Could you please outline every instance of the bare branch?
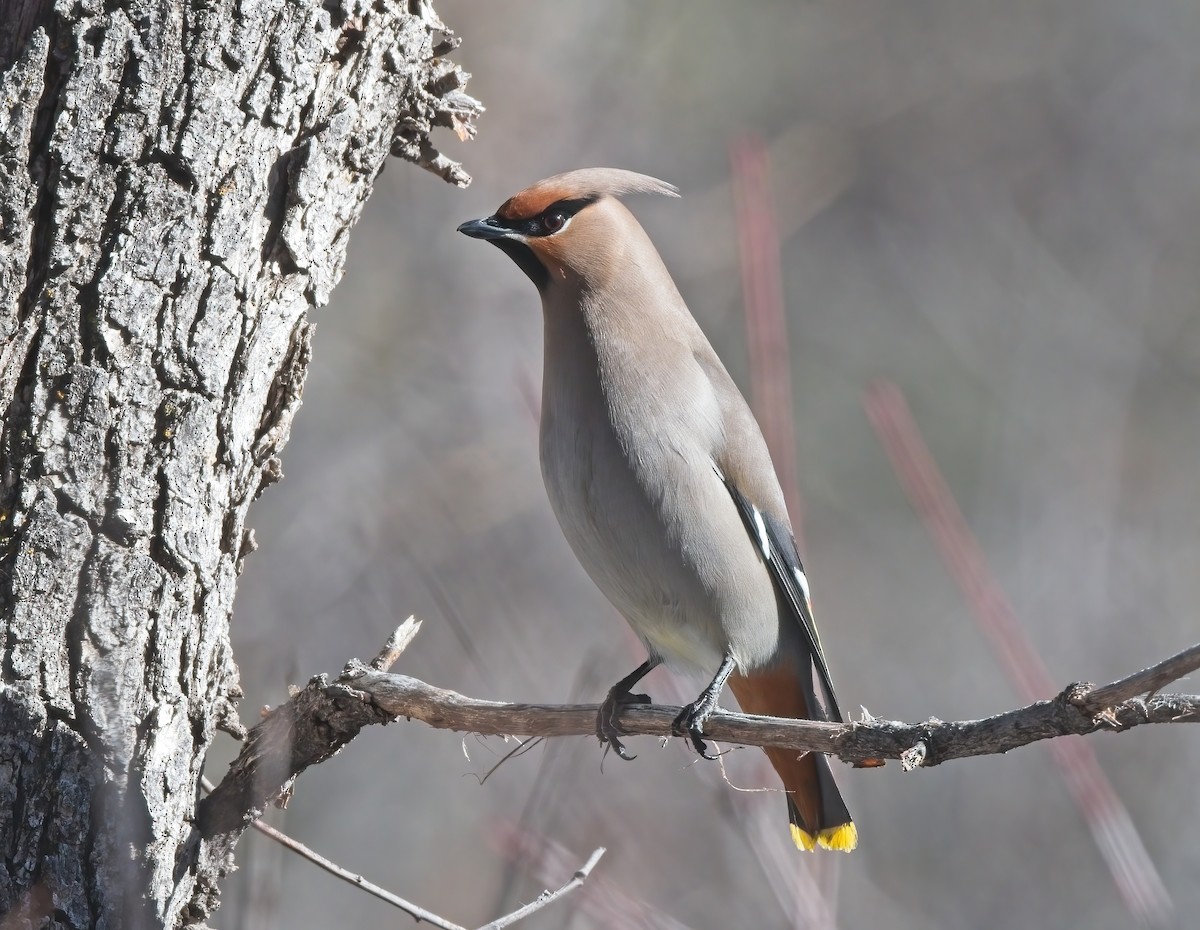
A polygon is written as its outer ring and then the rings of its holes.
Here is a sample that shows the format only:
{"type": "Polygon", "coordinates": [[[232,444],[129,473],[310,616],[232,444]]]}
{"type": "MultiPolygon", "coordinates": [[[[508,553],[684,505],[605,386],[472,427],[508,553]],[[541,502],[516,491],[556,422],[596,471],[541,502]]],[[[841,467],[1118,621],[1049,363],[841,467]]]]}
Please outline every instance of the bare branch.
{"type": "MultiPolygon", "coordinates": [[[[230,843],[259,816],[261,808],[306,768],[335,754],[366,725],[391,722],[399,718],[418,719],[434,727],[490,735],[541,736],[594,735],[597,704],[550,705],[501,703],[474,699],[406,676],[378,671],[354,659],[333,684],[325,675],[316,677],[251,730],[241,752],[218,787],[197,808],[197,826],[207,843],[230,843]]],[[[898,758],[905,769],[928,767],[959,758],[1005,752],[1043,739],[1127,728],[1148,723],[1200,722],[1200,695],[1164,694],[1140,697],[1200,668],[1199,644],[1144,671],[1099,688],[1086,684],[1071,684],[1054,698],[984,719],[953,722],[932,719],[914,725],[874,718],[843,724],[718,712],[706,723],[706,734],[714,740],[754,746],[825,752],[852,764],[898,758]]],[[[670,736],[678,706],[634,705],[623,710],[620,723],[630,735],[670,736]]],[[[380,654],[390,663],[416,631],[410,618],[380,654]]]]}
{"type": "MultiPolygon", "coordinates": [[[[1102,688],[1073,683],[1055,698],[981,720],[948,722],[932,719],[912,725],[878,718],[843,724],[719,712],[706,723],[706,734],[715,740],[747,745],[827,752],[853,764],[880,758],[900,759],[906,768],[927,767],[959,758],[1005,752],[1044,739],[1154,723],[1200,721],[1200,695],[1159,695],[1143,700],[1132,697],[1200,668],[1200,645],[1140,673],[1102,688]],[[1130,698],[1114,703],[1109,696],[1125,694],[1130,698]]],[[[550,736],[593,735],[598,705],[553,705],[500,703],[473,699],[406,676],[366,672],[342,684],[362,693],[388,716],[420,720],[434,727],[492,735],[550,736]]],[[[671,726],[680,708],[663,704],[626,707],[619,720],[629,735],[671,736],[671,726]]]]}

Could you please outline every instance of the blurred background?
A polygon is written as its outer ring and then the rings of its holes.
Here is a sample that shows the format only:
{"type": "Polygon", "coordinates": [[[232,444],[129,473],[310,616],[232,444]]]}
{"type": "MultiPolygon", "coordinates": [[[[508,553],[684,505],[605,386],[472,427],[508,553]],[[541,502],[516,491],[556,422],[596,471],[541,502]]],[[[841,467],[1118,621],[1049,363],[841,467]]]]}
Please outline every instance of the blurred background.
{"type": "MultiPolygon", "coordinates": [[[[310,676],[374,654],[395,625],[414,612],[426,625],[395,670],[482,698],[547,702],[594,701],[643,658],[626,628],[580,569],[562,538],[542,490],[536,443],[542,324],[535,290],[502,253],[454,233],[459,221],[489,214],[510,194],[547,174],[592,164],[632,168],[679,184],[683,200],[631,199],[705,331],[748,396],[754,381],[738,240],[778,253],[790,364],[798,513],[819,622],[843,708],[895,719],[965,719],[1003,711],[1026,702],[997,649],[1009,630],[1004,604],[967,593],[949,555],[967,544],[922,522],[868,413],[869,404],[902,396],[1048,677],[1045,698],[1075,679],[1111,681],[1195,642],[1200,591],[1200,313],[1200,7],[1190,0],[1008,0],[604,3],[437,1],[437,12],[465,41],[452,57],[474,76],[468,90],[488,106],[474,143],[438,139],[476,178],[465,193],[397,161],[383,175],[352,240],[346,275],[318,319],[314,361],[284,461],[287,476],[251,512],[261,549],[247,561],[233,627],[248,722],[310,676]],[[766,209],[739,209],[731,149],[768,160],[766,209]]],[[[729,752],[722,773],[675,741],[631,740],[637,761],[625,765],[584,737],[539,745],[482,778],[515,745],[402,723],[365,732],[345,753],[300,777],[291,809],[271,821],[341,864],[454,921],[474,927],[564,881],[597,845],[609,849],[587,887],[523,924],[531,928],[666,927],[1111,928],[1194,925],[1200,906],[1200,743],[1190,728],[1150,727],[1087,739],[1073,794],[1046,745],[911,773],[834,766],[862,834],[853,856],[797,854],[788,842],[783,798],[755,750],[729,752]]],[[[403,915],[252,834],[243,841],[219,922],[238,927],[405,926],[403,915]]],[[[703,685],[658,669],[645,684],[658,701],[686,701],[703,685]]],[[[234,747],[225,740],[209,766],[218,779],[234,747]]]]}

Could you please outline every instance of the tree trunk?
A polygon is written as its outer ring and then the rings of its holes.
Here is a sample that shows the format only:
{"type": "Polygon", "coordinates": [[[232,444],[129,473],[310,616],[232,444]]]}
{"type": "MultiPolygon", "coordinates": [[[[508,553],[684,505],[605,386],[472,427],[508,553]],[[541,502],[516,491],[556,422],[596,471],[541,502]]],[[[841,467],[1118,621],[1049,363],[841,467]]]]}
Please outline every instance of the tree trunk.
{"type": "Polygon", "coordinates": [[[309,358],[309,309],[324,303],[342,271],[347,236],[389,151],[422,164],[461,186],[470,179],[428,144],[431,127],[444,124],[467,136],[479,106],[459,90],[466,77],[439,56],[454,45],[425,1],[160,0],[156,2],[0,0],[0,606],[5,622],[0,637],[0,913],[5,927],[173,927],[202,924],[217,902],[217,881],[229,866],[229,849],[207,850],[192,826],[201,767],[216,726],[237,730],[238,677],[227,636],[236,580],[254,539],[245,522],[250,502],[281,474],[278,456],[297,408],[309,358]]]}

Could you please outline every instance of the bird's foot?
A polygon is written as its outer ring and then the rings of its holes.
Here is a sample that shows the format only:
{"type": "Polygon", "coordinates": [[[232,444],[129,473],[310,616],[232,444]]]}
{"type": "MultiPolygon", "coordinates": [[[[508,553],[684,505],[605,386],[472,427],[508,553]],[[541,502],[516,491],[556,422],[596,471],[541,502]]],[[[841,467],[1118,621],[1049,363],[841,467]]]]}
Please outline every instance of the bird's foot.
{"type": "Polygon", "coordinates": [[[704,724],[717,709],[718,696],[706,690],[693,702],[685,706],[672,723],[672,732],[677,736],[687,736],[698,754],[707,760],[717,760],[717,755],[709,753],[707,745],[703,739],[704,724]]]}
{"type": "Polygon", "coordinates": [[[619,723],[619,717],[624,708],[634,705],[647,705],[652,702],[648,694],[634,693],[626,690],[620,691],[614,688],[610,690],[598,712],[596,726],[596,734],[601,743],[607,743],[620,758],[626,761],[632,761],[637,756],[629,754],[619,736],[625,734],[619,723]]]}

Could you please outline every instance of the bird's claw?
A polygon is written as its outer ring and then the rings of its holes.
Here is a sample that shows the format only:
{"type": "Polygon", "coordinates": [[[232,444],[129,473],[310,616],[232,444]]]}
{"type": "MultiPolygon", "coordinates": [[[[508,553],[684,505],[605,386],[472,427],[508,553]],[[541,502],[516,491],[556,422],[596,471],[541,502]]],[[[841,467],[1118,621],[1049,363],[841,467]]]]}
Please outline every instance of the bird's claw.
{"type": "Polygon", "coordinates": [[[596,734],[601,743],[607,743],[622,760],[633,761],[637,755],[630,754],[619,737],[625,733],[619,723],[619,716],[624,708],[633,705],[647,705],[652,703],[649,694],[610,691],[598,712],[596,726],[596,734]]]}
{"type": "Polygon", "coordinates": [[[694,749],[703,758],[711,761],[719,757],[709,752],[708,747],[703,738],[704,725],[717,708],[716,698],[705,694],[695,701],[685,706],[672,723],[672,731],[674,735],[689,738],[694,749]]]}

